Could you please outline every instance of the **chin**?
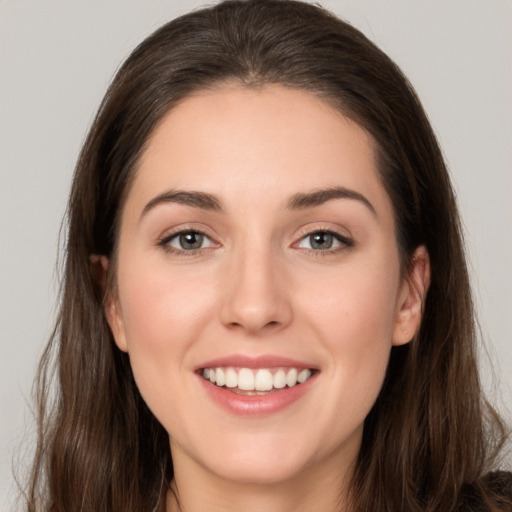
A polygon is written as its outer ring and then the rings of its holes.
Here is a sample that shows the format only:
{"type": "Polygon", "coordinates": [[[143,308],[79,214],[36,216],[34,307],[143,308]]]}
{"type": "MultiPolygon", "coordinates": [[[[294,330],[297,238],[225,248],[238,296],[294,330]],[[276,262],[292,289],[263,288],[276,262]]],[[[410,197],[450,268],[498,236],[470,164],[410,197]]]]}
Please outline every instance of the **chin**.
{"type": "Polygon", "coordinates": [[[337,443],[321,443],[327,436],[316,433],[309,428],[291,430],[290,428],[270,429],[265,432],[247,432],[248,428],[242,432],[230,431],[216,441],[211,436],[209,442],[200,447],[196,444],[191,444],[195,449],[195,460],[201,464],[208,472],[224,480],[242,484],[265,485],[273,485],[300,480],[301,475],[308,474],[317,466],[327,460],[336,448],[337,443]],[[208,443],[209,449],[205,449],[208,443]]]}
{"type": "Polygon", "coordinates": [[[239,453],[224,459],[221,464],[216,464],[211,469],[219,478],[241,484],[266,485],[274,485],[283,483],[293,480],[302,473],[307,465],[304,461],[300,461],[295,452],[286,457],[281,457],[263,458],[257,455],[251,458],[249,454],[239,453]]]}

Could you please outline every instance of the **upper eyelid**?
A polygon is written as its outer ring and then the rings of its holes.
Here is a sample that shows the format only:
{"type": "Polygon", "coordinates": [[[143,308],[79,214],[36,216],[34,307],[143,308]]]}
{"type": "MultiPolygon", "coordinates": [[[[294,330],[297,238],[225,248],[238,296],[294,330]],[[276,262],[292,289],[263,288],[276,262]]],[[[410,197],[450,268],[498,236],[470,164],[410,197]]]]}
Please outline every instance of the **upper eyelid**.
{"type": "Polygon", "coordinates": [[[305,226],[299,229],[293,237],[295,241],[301,240],[303,238],[312,234],[320,232],[330,233],[338,236],[344,239],[352,239],[353,237],[347,229],[336,228],[331,225],[327,225],[322,223],[314,223],[311,225],[305,226]]]}
{"type": "Polygon", "coordinates": [[[201,234],[213,240],[215,239],[215,236],[211,234],[211,230],[206,227],[202,227],[202,225],[198,225],[194,223],[184,223],[162,231],[162,234],[157,236],[158,240],[162,240],[168,238],[172,238],[178,235],[189,232],[196,232],[201,234]]]}
{"type": "MultiPolygon", "coordinates": [[[[200,234],[206,238],[210,241],[213,247],[218,247],[220,244],[213,238],[205,232],[195,229],[184,229],[164,235],[157,241],[157,245],[162,246],[171,247],[169,244],[170,242],[178,237],[183,234],[190,233],[196,233],[200,234]]],[[[201,251],[205,249],[209,249],[210,247],[195,249],[185,252],[192,252],[201,251]]],[[[178,251],[182,250],[177,248],[173,248],[174,250],[178,251]]]]}

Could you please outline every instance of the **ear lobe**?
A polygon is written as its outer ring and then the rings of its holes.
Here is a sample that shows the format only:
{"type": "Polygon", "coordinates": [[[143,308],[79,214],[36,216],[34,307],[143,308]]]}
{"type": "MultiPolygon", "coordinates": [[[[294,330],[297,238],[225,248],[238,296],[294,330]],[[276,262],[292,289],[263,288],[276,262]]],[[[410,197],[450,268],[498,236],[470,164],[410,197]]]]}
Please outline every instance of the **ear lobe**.
{"type": "Polygon", "coordinates": [[[403,345],[411,341],[418,331],[422,320],[424,304],[430,283],[431,273],[429,256],[426,247],[422,245],[417,248],[413,254],[408,274],[404,279],[401,288],[397,305],[397,316],[393,334],[392,344],[395,346],[403,345]]]}
{"type": "Polygon", "coordinates": [[[124,323],[119,302],[112,294],[111,292],[108,292],[104,302],[104,309],[106,318],[114,338],[115,343],[120,350],[124,352],[128,352],[125,333],[124,323]]]}
{"type": "Polygon", "coordinates": [[[101,294],[103,298],[104,312],[114,338],[116,344],[120,350],[127,352],[126,340],[123,320],[118,299],[114,295],[108,284],[108,258],[103,255],[92,254],[89,258],[90,260],[92,271],[94,281],[101,291],[101,294]]]}

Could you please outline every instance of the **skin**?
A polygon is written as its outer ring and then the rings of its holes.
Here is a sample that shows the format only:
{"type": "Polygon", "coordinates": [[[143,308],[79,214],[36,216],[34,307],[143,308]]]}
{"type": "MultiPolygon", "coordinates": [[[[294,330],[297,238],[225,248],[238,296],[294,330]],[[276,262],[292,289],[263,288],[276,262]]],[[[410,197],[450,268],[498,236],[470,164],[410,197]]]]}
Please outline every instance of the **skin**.
{"type": "MultiPolygon", "coordinates": [[[[167,113],[150,138],[122,212],[116,268],[118,284],[105,309],[118,348],[129,353],[136,382],[150,409],[168,431],[176,475],[174,484],[183,511],[329,511],[350,509],[346,491],[361,441],[363,423],[381,388],[391,347],[409,342],[420,325],[422,301],[429,283],[428,255],[423,247],[417,249],[409,275],[402,277],[395,232],[392,204],[379,179],[374,156],[373,141],[362,128],[309,93],[276,86],[252,89],[229,85],[189,97],[167,113]],[[231,414],[210,398],[194,371],[204,361],[233,354],[290,356],[320,370],[306,393],[281,411],[256,417],[231,414]],[[172,190],[194,191],[215,195],[224,211],[216,211],[166,200],[147,207],[157,196],[172,190]],[[296,194],[343,186],[367,199],[336,198],[302,209],[289,208],[289,202],[296,194]],[[207,235],[200,250],[184,250],[175,234],[181,230],[199,230],[207,235]],[[310,233],[333,231],[344,237],[330,248],[312,248],[310,233]]],[[[177,509],[173,494],[169,493],[167,511],[177,509]]]]}

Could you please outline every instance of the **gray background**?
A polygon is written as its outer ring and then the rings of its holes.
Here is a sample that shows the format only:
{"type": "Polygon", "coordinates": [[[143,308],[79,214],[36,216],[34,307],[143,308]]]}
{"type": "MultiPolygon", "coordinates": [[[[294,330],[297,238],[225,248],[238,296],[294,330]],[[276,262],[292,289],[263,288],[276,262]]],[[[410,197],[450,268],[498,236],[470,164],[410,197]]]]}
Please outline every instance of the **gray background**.
{"type": "MultiPolygon", "coordinates": [[[[30,392],[36,361],[51,328],[58,274],[55,270],[58,234],[74,163],[89,124],[112,75],[131,49],[146,35],[166,21],[206,2],[201,1],[81,0],[0,0],[0,511],[14,510],[11,471],[12,458],[20,459],[21,474],[33,437],[30,392]]],[[[512,399],[512,208],[512,2],[508,0],[328,0],[321,3],[352,22],[394,58],[416,87],[439,137],[452,173],[462,212],[487,355],[482,364],[484,381],[489,390],[493,381],[488,359],[493,360],[497,395],[501,395],[500,409],[509,419],[512,399]]]]}

